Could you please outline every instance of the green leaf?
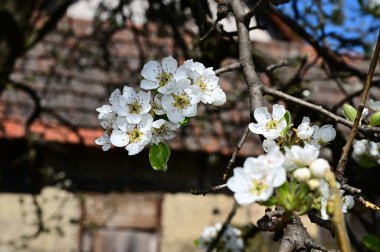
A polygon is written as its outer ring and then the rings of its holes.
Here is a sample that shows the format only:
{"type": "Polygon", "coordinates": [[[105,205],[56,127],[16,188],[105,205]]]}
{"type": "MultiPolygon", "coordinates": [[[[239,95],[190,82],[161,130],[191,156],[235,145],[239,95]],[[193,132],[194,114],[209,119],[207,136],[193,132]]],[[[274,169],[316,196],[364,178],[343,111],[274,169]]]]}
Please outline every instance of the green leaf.
{"type": "Polygon", "coordinates": [[[352,106],[348,104],[344,104],[343,107],[343,114],[349,121],[354,122],[357,112],[357,110],[352,106]]]}
{"type": "Polygon", "coordinates": [[[289,111],[286,110],[286,112],[284,116],[285,119],[288,126],[290,123],[291,119],[289,111]]]}
{"type": "Polygon", "coordinates": [[[185,126],[189,123],[190,119],[191,118],[187,117],[184,119],[185,120],[181,122],[180,125],[181,126],[185,126]]]}
{"type": "Polygon", "coordinates": [[[150,149],[149,154],[149,160],[151,165],[154,170],[158,170],[166,172],[168,168],[167,163],[171,154],[169,146],[166,144],[161,142],[157,145],[153,144],[150,149]]]}
{"type": "Polygon", "coordinates": [[[365,235],[362,240],[363,244],[369,249],[375,252],[380,252],[380,239],[373,235],[369,234],[367,235],[365,235]]]}
{"type": "Polygon", "coordinates": [[[380,112],[377,112],[373,114],[370,118],[370,125],[374,127],[380,125],[380,112]]]}

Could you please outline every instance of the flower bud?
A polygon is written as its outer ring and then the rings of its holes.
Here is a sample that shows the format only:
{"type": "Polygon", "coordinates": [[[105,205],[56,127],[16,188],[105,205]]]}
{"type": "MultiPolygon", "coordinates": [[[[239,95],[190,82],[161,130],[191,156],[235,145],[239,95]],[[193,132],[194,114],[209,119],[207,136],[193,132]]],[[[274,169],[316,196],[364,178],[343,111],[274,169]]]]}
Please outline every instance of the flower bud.
{"type": "Polygon", "coordinates": [[[370,118],[370,125],[375,127],[376,126],[380,125],[380,112],[377,112],[373,114],[370,118]]]}
{"type": "Polygon", "coordinates": [[[310,170],[307,168],[299,168],[295,170],[293,174],[295,178],[298,182],[305,182],[309,180],[311,176],[310,170]]]}
{"type": "Polygon", "coordinates": [[[352,106],[348,104],[344,104],[343,107],[343,115],[350,121],[354,122],[357,112],[355,108],[352,106]]]}
{"type": "Polygon", "coordinates": [[[323,178],[325,175],[326,171],[330,169],[330,166],[327,160],[320,158],[318,158],[310,165],[310,169],[313,176],[314,177],[319,178],[323,178]]]}
{"type": "Polygon", "coordinates": [[[318,179],[310,179],[307,183],[308,187],[309,185],[310,190],[314,191],[315,190],[318,188],[319,188],[320,183],[318,179]]]}

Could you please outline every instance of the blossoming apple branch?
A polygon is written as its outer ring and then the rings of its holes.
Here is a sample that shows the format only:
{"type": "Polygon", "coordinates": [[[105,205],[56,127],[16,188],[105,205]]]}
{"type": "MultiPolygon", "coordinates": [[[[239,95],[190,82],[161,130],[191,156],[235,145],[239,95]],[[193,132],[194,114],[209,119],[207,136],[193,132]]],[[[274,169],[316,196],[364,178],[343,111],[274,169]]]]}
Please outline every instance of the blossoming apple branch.
{"type": "Polygon", "coordinates": [[[309,250],[313,248],[322,251],[329,251],[313,241],[298,217],[307,213],[312,221],[318,223],[333,223],[334,229],[328,229],[336,234],[341,251],[351,251],[343,216],[354,204],[354,194],[357,201],[375,210],[380,209],[357,194],[361,191],[347,185],[344,175],[345,163],[349,150],[354,143],[354,158],[361,160],[366,151],[366,145],[375,146],[366,161],[380,160],[380,153],[375,152],[377,145],[371,142],[353,142],[358,131],[368,134],[380,132],[380,128],[374,128],[380,124],[380,102],[370,101],[371,108],[376,111],[371,117],[369,126],[362,125],[364,106],[380,50],[379,39],[376,48],[358,110],[347,105],[343,106],[345,119],[313,104],[265,86],[259,80],[251,55],[248,22],[256,10],[264,1],[259,1],[253,10],[248,12],[244,2],[237,0],[223,2],[225,12],[232,12],[236,20],[239,50],[239,62],[215,71],[199,62],[187,60],[181,65],[171,56],[165,57],[161,62],[152,60],[146,63],[141,72],[142,79],[140,83],[141,92],[126,86],[121,91],[117,89],[111,95],[108,104],[98,108],[100,125],[106,130],[95,142],[106,152],[112,146],[125,148],[129,155],[136,155],[150,144],[149,159],[153,169],[164,171],[168,169],[167,163],[170,156],[170,148],[165,142],[175,137],[176,131],[187,124],[191,118],[196,116],[199,103],[214,106],[222,106],[226,100],[226,96],[219,84],[218,74],[239,69],[246,80],[252,121],[245,130],[225,170],[223,179],[227,182],[204,191],[193,191],[194,194],[204,194],[227,187],[233,192],[235,203],[225,222],[205,228],[197,243],[198,248],[209,251],[242,251],[245,247],[242,231],[230,225],[239,205],[249,205],[253,203],[268,206],[265,216],[258,221],[258,230],[275,232],[275,239],[282,239],[279,251],[309,250]],[[262,106],[263,94],[273,95],[315,110],[352,129],[334,176],[328,161],[320,157],[320,150],[334,140],[336,133],[333,125],[314,125],[306,115],[298,126],[294,127],[291,113],[282,104],[274,104],[271,109],[262,106]],[[248,157],[242,167],[232,167],[240,149],[250,132],[262,136],[264,154],[257,157],[248,157]],[[229,174],[233,169],[233,176],[229,174]]]}

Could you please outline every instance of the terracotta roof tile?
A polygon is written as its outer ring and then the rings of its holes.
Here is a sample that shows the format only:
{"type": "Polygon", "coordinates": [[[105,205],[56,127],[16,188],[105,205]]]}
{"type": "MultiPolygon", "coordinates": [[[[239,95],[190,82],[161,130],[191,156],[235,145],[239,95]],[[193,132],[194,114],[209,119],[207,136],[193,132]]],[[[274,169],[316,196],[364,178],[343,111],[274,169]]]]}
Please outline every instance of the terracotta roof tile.
{"type": "MultiPolygon", "coordinates": [[[[110,50],[110,64],[108,70],[101,70],[102,62],[102,52],[98,44],[91,39],[92,29],[88,22],[76,22],[66,19],[60,23],[58,31],[48,35],[45,40],[37,45],[24,57],[17,62],[15,72],[11,75],[11,79],[23,82],[36,91],[41,100],[41,104],[44,109],[51,110],[77,128],[77,132],[59,122],[56,116],[43,112],[41,119],[32,125],[32,131],[40,135],[44,140],[65,143],[85,144],[89,146],[94,146],[94,140],[103,134],[98,123],[96,108],[107,103],[110,93],[117,87],[121,88],[126,83],[133,86],[137,86],[141,77],[139,72],[143,64],[139,58],[154,59],[159,59],[175,51],[173,40],[157,36],[157,25],[148,25],[150,43],[155,47],[148,47],[146,38],[136,37],[131,30],[123,30],[118,32],[113,36],[110,50]],[[77,39],[68,33],[68,21],[74,26],[74,33],[81,36],[77,39]]],[[[199,115],[191,120],[190,124],[179,132],[176,138],[170,142],[171,147],[177,150],[204,151],[212,153],[217,152],[226,155],[231,154],[243,131],[250,119],[246,86],[241,76],[231,73],[224,73],[220,79],[220,84],[227,94],[228,101],[224,106],[214,110],[203,106],[199,106],[199,115]]],[[[23,124],[32,111],[33,101],[24,93],[14,90],[6,90],[2,95],[0,102],[0,117],[5,131],[0,132],[0,137],[16,138],[24,136],[23,124]]],[[[306,99],[322,103],[328,103],[335,102],[343,97],[341,92],[333,83],[326,80],[326,74],[317,67],[313,67],[307,74],[308,83],[304,83],[304,88],[311,89],[311,96],[306,99]]],[[[256,42],[255,46],[268,50],[278,58],[294,57],[300,54],[309,56],[309,62],[315,57],[315,52],[307,46],[274,42],[263,44],[256,42]]],[[[250,134],[246,143],[241,150],[241,155],[251,155],[262,151],[258,146],[259,138],[250,134]]],[[[221,64],[225,65],[236,61],[228,59],[221,64]]],[[[266,84],[270,81],[264,75],[260,74],[266,84]]],[[[179,52],[180,60],[184,60],[179,52]]],[[[352,90],[357,87],[349,86],[352,90]]],[[[354,64],[360,64],[359,60],[354,64]]]]}

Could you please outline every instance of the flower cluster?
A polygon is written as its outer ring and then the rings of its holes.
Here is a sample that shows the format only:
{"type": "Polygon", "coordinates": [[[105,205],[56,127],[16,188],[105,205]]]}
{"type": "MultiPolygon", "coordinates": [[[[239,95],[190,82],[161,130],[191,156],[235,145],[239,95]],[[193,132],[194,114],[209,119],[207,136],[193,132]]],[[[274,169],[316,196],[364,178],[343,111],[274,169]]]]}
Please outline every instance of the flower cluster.
{"type": "Polygon", "coordinates": [[[364,140],[355,140],[354,144],[353,145],[353,151],[352,155],[355,160],[361,165],[365,167],[371,167],[380,164],[380,143],[372,142],[374,141],[364,140]]]}
{"type": "Polygon", "coordinates": [[[99,112],[98,120],[105,131],[103,135],[95,141],[105,152],[111,148],[111,144],[117,147],[125,147],[129,155],[134,155],[142,151],[145,146],[150,143],[159,144],[160,142],[174,138],[176,131],[184,121],[188,118],[196,116],[197,112],[197,106],[200,102],[217,106],[222,105],[226,100],[226,96],[220,87],[219,80],[212,68],[207,68],[201,63],[188,60],[182,65],[178,67],[177,61],[170,56],[163,59],[161,63],[157,61],[150,61],[144,65],[141,74],[143,78],[140,83],[141,92],[126,86],[124,86],[122,93],[118,88],[111,94],[108,105],[104,105],[96,110],[99,112]]]}
{"type": "MultiPolygon", "coordinates": [[[[290,122],[286,120],[290,120],[289,114],[282,105],[276,104],[273,107],[272,116],[266,107],[260,107],[255,109],[254,113],[254,117],[257,123],[249,123],[249,129],[254,133],[263,135],[265,138],[263,145],[265,151],[269,151],[273,147],[277,146],[276,141],[283,140],[289,136],[290,122]]],[[[294,142],[306,144],[310,144],[319,149],[333,140],[336,136],[336,132],[332,125],[328,124],[321,127],[314,125],[310,125],[310,120],[308,117],[304,117],[297,129],[293,129],[295,133],[291,137],[295,138],[294,142]]]]}
{"type": "MultiPolygon", "coordinates": [[[[241,238],[242,233],[240,230],[229,225],[223,234],[217,247],[217,251],[225,251],[238,252],[243,251],[244,247],[244,243],[242,237],[241,238]]],[[[216,237],[218,233],[222,227],[222,223],[218,223],[213,226],[206,226],[203,231],[200,238],[196,242],[199,249],[203,250],[207,250],[210,244],[216,237]]]]}
{"type": "MultiPolygon", "coordinates": [[[[237,202],[242,205],[246,205],[256,202],[266,205],[281,205],[285,210],[300,213],[308,211],[311,207],[320,209],[322,218],[327,218],[326,205],[330,195],[330,189],[327,183],[327,174],[330,170],[330,166],[327,160],[319,157],[321,146],[327,144],[335,138],[336,132],[332,125],[325,125],[321,127],[314,125],[310,125],[309,117],[304,117],[300,125],[291,132],[290,114],[282,105],[274,104],[272,116],[265,107],[259,107],[253,112],[257,123],[250,123],[249,128],[253,133],[262,134],[265,138],[263,145],[266,154],[256,158],[250,157],[245,160],[243,167],[235,167],[233,176],[227,181],[227,187],[232,191],[237,202]]],[[[353,206],[353,197],[342,195],[343,213],[353,206]]]]}
{"type": "Polygon", "coordinates": [[[257,158],[247,158],[242,168],[238,167],[234,169],[234,175],[227,181],[227,187],[234,192],[234,196],[237,202],[242,205],[247,205],[259,201],[266,201],[273,194],[274,188],[281,186],[286,180],[286,171],[283,165],[285,159],[283,154],[279,150],[275,150],[263,155],[262,155],[257,158]]]}

